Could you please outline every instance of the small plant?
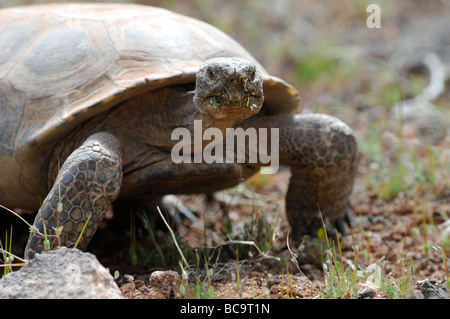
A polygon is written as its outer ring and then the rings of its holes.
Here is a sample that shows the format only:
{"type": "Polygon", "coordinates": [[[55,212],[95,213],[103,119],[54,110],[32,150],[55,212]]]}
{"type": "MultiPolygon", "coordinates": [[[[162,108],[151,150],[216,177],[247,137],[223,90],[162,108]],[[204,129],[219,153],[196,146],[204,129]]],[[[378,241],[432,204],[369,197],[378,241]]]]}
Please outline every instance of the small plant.
{"type": "MultiPolygon", "coordinates": [[[[358,288],[358,274],[357,270],[351,267],[346,268],[345,270],[341,253],[337,253],[335,242],[333,240],[333,244],[331,247],[327,239],[327,255],[328,259],[326,263],[323,264],[323,268],[325,275],[325,289],[321,290],[323,298],[332,299],[337,298],[341,298],[345,299],[354,298],[357,296],[358,288]]],[[[338,250],[341,251],[339,240],[338,241],[338,250]]]]}
{"type": "Polygon", "coordinates": [[[87,219],[85,223],[79,236],[78,237],[76,242],[73,248],[77,248],[78,245],[81,239],[86,227],[88,224],[92,215],[93,214],[89,214],[87,219]]]}
{"type": "MultiPolygon", "coordinates": [[[[369,249],[370,248],[369,235],[367,238],[367,243],[368,244],[364,245],[364,237],[365,239],[364,233],[364,229],[362,225],[362,219],[360,215],[360,242],[361,247],[357,246],[359,245],[354,245],[353,248],[355,252],[355,268],[356,266],[356,261],[357,255],[358,257],[360,252],[362,257],[366,261],[370,260],[371,256],[369,249]]],[[[353,243],[355,243],[355,240],[353,236],[353,232],[351,232],[353,243]]]]}
{"type": "Polygon", "coordinates": [[[283,278],[286,277],[287,277],[287,290],[286,294],[288,298],[293,299],[293,291],[291,279],[288,262],[285,263],[286,272],[286,276],[282,276],[282,291],[281,293],[283,297],[283,278]]]}
{"type": "MultiPolygon", "coordinates": [[[[404,261],[404,254],[406,238],[403,241],[403,246],[399,264],[400,265],[401,277],[397,279],[392,278],[388,275],[385,275],[382,267],[379,262],[375,262],[366,268],[358,264],[358,258],[360,251],[359,246],[356,244],[353,232],[351,232],[353,243],[353,249],[355,256],[353,264],[349,263],[349,267],[345,268],[340,243],[339,234],[336,232],[336,240],[330,241],[326,231],[324,231],[325,240],[327,249],[326,250],[327,261],[323,264],[323,268],[325,275],[325,285],[321,290],[321,297],[329,299],[337,298],[341,299],[358,298],[358,293],[360,285],[369,285],[375,288],[379,293],[383,293],[392,298],[406,298],[414,286],[413,277],[414,267],[407,267],[404,261]]],[[[325,224],[322,217],[323,229],[325,229],[325,224]]],[[[360,242],[364,242],[363,235],[360,242]]]]}
{"type": "Polygon", "coordinates": [[[242,289],[240,277],[239,264],[239,255],[238,244],[236,244],[236,288],[239,295],[242,299],[242,289]]]}
{"type": "Polygon", "coordinates": [[[441,237],[441,246],[433,246],[432,249],[440,254],[441,254],[443,262],[445,272],[446,280],[446,285],[447,289],[450,289],[450,273],[448,265],[448,259],[446,255],[445,244],[443,239],[441,237]]]}
{"type": "Polygon", "coordinates": [[[269,222],[266,218],[262,218],[260,214],[254,210],[253,212],[251,224],[244,225],[245,234],[243,240],[250,240],[255,241],[256,245],[264,252],[269,252],[272,248],[274,242],[278,236],[278,229],[280,221],[280,209],[278,212],[277,217],[274,223],[269,222]]]}
{"type": "Polygon", "coordinates": [[[149,237],[152,246],[151,250],[147,245],[136,244],[136,262],[141,265],[151,268],[156,267],[163,267],[167,269],[175,269],[178,265],[181,256],[185,265],[188,265],[187,260],[193,260],[195,257],[195,252],[188,244],[181,239],[179,233],[175,233],[170,226],[158,207],[158,212],[160,213],[161,219],[169,231],[159,238],[154,230],[154,226],[151,222],[147,214],[143,211],[139,211],[137,214],[141,222],[149,237]]]}
{"type": "Polygon", "coordinates": [[[12,249],[12,225],[11,228],[8,238],[8,232],[6,232],[4,245],[4,247],[2,242],[0,239],[0,251],[1,255],[3,258],[3,263],[0,267],[4,268],[3,272],[3,276],[5,276],[13,270],[11,268],[15,266],[20,267],[24,266],[28,263],[27,262],[21,258],[11,253],[12,249]],[[21,261],[18,263],[12,263],[16,260],[21,261]]]}
{"type": "Polygon", "coordinates": [[[445,164],[439,156],[434,145],[425,145],[419,146],[414,143],[404,136],[401,130],[402,124],[400,123],[397,128],[394,124],[379,123],[379,125],[371,123],[368,128],[368,135],[365,137],[357,136],[360,151],[368,162],[369,172],[366,179],[368,187],[376,193],[378,197],[389,200],[395,198],[403,191],[408,191],[418,196],[425,190],[429,190],[440,197],[450,185],[448,181],[448,164],[445,164]]]}
{"type": "Polygon", "coordinates": [[[33,233],[44,238],[44,246],[47,250],[50,249],[50,243],[48,238],[53,238],[58,240],[59,243],[59,234],[52,235],[48,235],[46,232],[45,220],[43,218],[44,232],[44,233],[39,232],[39,230],[33,225],[29,223],[23,218],[18,214],[12,210],[2,205],[0,205],[0,207],[8,211],[23,221],[29,227],[30,233],[33,233]]]}
{"type": "MultiPolygon", "coordinates": [[[[163,250],[156,240],[153,230],[153,228],[151,224],[147,214],[144,212],[140,212],[139,211],[138,216],[141,220],[144,226],[144,227],[148,232],[150,239],[153,244],[154,245],[156,254],[159,259],[153,256],[153,253],[150,257],[147,252],[145,255],[147,258],[144,259],[153,260],[158,259],[158,260],[159,261],[155,263],[163,264],[166,269],[168,267],[166,262],[165,255],[163,252],[163,250]]],[[[146,263],[147,265],[147,262],[143,262],[146,263]]]]}
{"type": "MultiPolygon", "coordinates": [[[[43,230],[43,234],[33,225],[29,223],[22,217],[17,213],[10,209],[2,205],[0,207],[11,213],[17,217],[25,223],[28,227],[30,232],[44,238],[43,244],[44,248],[44,252],[50,250],[56,245],[57,248],[61,247],[61,240],[60,238],[63,228],[59,223],[59,216],[62,212],[63,206],[61,202],[60,187],[59,188],[59,200],[57,204],[56,215],[56,225],[57,226],[53,227],[54,234],[47,234],[47,224],[44,218],[42,208],[40,211],[42,220],[43,230]],[[50,242],[50,238],[54,238],[51,244],[50,242]]],[[[90,220],[92,214],[89,214],[88,218],[85,223],[81,232],[78,237],[74,247],[76,249],[82,237],[86,227],[90,220]]]]}
{"type": "Polygon", "coordinates": [[[5,238],[5,242],[4,247],[0,239],[0,247],[3,257],[4,268],[4,272],[3,274],[4,276],[8,274],[11,270],[10,266],[8,265],[11,265],[14,259],[11,254],[12,234],[12,227],[11,225],[10,235],[8,239],[8,233],[6,230],[5,238]]]}
{"type": "Polygon", "coordinates": [[[130,249],[131,263],[136,266],[138,258],[137,256],[136,237],[136,216],[130,208],[130,214],[129,212],[130,218],[130,249]]]}
{"type": "Polygon", "coordinates": [[[228,199],[239,204],[243,203],[251,206],[251,220],[243,225],[243,232],[240,228],[239,232],[234,233],[233,225],[229,219],[225,218],[223,225],[222,232],[223,236],[240,243],[238,249],[241,255],[251,255],[255,252],[249,250],[255,247],[258,255],[268,255],[273,248],[274,243],[279,236],[282,209],[278,204],[273,204],[265,199],[262,195],[257,194],[253,189],[258,188],[267,181],[265,175],[259,175],[255,178],[240,184],[233,189],[233,198],[228,199]],[[242,198],[235,200],[236,196],[241,196],[242,198]]]}
{"type": "Polygon", "coordinates": [[[186,299],[210,299],[214,298],[214,292],[213,288],[211,284],[212,269],[209,269],[205,259],[205,264],[207,271],[207,282],[201,281],[198,275],[195,275],[195,283],[188,282],[190,277],[188,272],[192,272],[188,267],[188,271],[184,266],[182,261],[178,262],[181,269],[181,283],[178,288],[179,294],[179,298],[186,299]]]}

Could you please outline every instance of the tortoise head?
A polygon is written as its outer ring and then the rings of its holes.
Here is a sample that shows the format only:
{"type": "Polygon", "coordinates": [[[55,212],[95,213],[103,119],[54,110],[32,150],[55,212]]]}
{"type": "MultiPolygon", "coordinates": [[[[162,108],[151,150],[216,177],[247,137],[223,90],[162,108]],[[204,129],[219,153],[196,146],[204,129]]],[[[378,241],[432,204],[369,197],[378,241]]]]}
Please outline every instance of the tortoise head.
{"type": "Polygon", "coordinates": [[[247,60],[238,58],[214,58],[205,62],[197,72],[194,98],[194,102],[204,116],[210,117],[220,120],[232,120],[239,121],[247,118],[259,112],[263,103],[263,82],[261,73],[257,68],[255,64],[247,60]]]}

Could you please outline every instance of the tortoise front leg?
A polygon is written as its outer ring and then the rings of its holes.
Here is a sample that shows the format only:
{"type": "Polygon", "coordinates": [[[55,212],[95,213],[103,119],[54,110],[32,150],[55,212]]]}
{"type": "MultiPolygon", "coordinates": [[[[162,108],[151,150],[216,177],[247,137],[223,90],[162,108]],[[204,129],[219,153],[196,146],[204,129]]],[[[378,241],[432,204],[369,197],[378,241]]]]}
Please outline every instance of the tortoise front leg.
{"type": "Polygon", "coordinates": [[[350,206],[349,199],[353,186],[357,163],[357,144],[352,130],[340,120],[331,116],[315,114],[303,115],[281,115],[255,118],[244,122],[244,127],[267,128],[270,134],[270,128],[279,128],[279,157],[280,165],[290,167],[292,173],[286,197],[286,211],[289,222],[292,227],[293,237],[297,239],[302,235],[316,235],[318,229],[322,227],[322,222],[319,212],[319,207],[325,221],[329,221],[327,228],[330,233],[334,233],[333,225],[340,233],[345,233],[344,220],[349,221],[350,206]]]}
{"type": "MultiPolygon", "coordinates": [[[[40,233],[44,233],[43,223],[45,223],[47,234],[55,234],[54,227],[62,226],[62,232],[60,236],[61,246],[73,247],[82,232],[78,248],[85,249],[97,230],[105,213],[110,209],[112,201],[117,197],[120,189],[122,178],[121,160],[119,144],[115,137],[108,133],[96,133],[90,137],[66,159],[57,176],[53,186],[44,201],[33,223],[40,233]],[[62,211],[58,212],[57,208],[59,201],[62,205],[62,211]],[[83,229],[89,217],[89,221],[83,232],[83,229]]],[[[44,238],[31,232],[25,250],[25,258],[30,259],[36,254],[44,250],[44,238]]]]}

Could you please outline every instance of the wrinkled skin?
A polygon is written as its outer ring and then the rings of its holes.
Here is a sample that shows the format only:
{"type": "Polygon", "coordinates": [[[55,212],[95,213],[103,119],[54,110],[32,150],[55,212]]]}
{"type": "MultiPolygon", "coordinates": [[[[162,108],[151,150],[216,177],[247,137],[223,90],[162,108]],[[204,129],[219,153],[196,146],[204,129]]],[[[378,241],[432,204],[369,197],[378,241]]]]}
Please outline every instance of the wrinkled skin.
{"type": "Polygon", "coordinates": [[[263,87],[261,74],[255,65],[241,59],[233,58],[228,59],[218,58],[214,58],[202,66],[198,71],[194,98],[194,102],[205,120],[216,119],[222,121],[240,121],[253,115],[259,111],[263,103],[263,87]]]}
{"type": "MultiPolygon", "coordinates": [[[[89,222],[81,237],[79,248],[85,249],[96,231],[103,217],[116,199],[125,198],[145,205],[151,198],[165,194],[209,192],[233,186],[257,171],[263,163],[211,163],[188,163],[176,164],[171,160],[170,151],[177,141],[171,139],[171,130],[182,127],[193,133],[193,120],[202,120],[204,132],[207,128],[216,127],[223,132],[229,127],[279,128],[280,165],[291,167],[292,175],[286,199],[287,216],[292,227],[295,239],[306,234],[313,235],[322,224],[318,211],[318,204],[329,226],[336,226],[338,230],[344,232],[343,222],[349,215],[349,199],[352,189],[357,159],[356,143],[352,130],[338,119],[324,115],[267,115],[258,113],[264,101],[261,75],[254,63],[242,59],[216,58],[206,62],[198,71],[195,84],[174,85],[139,95],[121,103],[108,112],[99,114],[63,138],[55,149],[53,158],[60,158],[65,162],[58,172],[56,160],[49,163],[49,191],[33,224],[42,232],[43,228],[42,215],[46,222],[48,233],[57,225],[62,225],[62,245],[73,246],[89,217],[89,222]],[[56,208],[60,197],[64,210],[59,214],[56,208]],[[158,108],[153,105],[163,103],[158,108]],[[157,108],[158,112],[148,112],[157,108]]],[[[31,258],[43,249],[43,239],[31,233],[25,251],[25,258],[31,258]]]]}

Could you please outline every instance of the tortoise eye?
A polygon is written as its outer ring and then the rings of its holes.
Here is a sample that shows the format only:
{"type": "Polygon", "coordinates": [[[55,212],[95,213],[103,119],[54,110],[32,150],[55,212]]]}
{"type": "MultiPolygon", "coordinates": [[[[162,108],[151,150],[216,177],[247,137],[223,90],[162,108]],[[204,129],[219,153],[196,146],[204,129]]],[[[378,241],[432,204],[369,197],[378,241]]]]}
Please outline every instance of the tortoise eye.
{"type": "Polygon", "coordinates": [[[208,68],[207,73],[210,79],[215,79],[215,72],[214,74],[213,70],[209,69],[208,68]]]}
{"type": "Polygon", "coordinates": [[[250,80],[253,81],[255,80],[256,72],[253,70],[250,74],[250,80]]]}

